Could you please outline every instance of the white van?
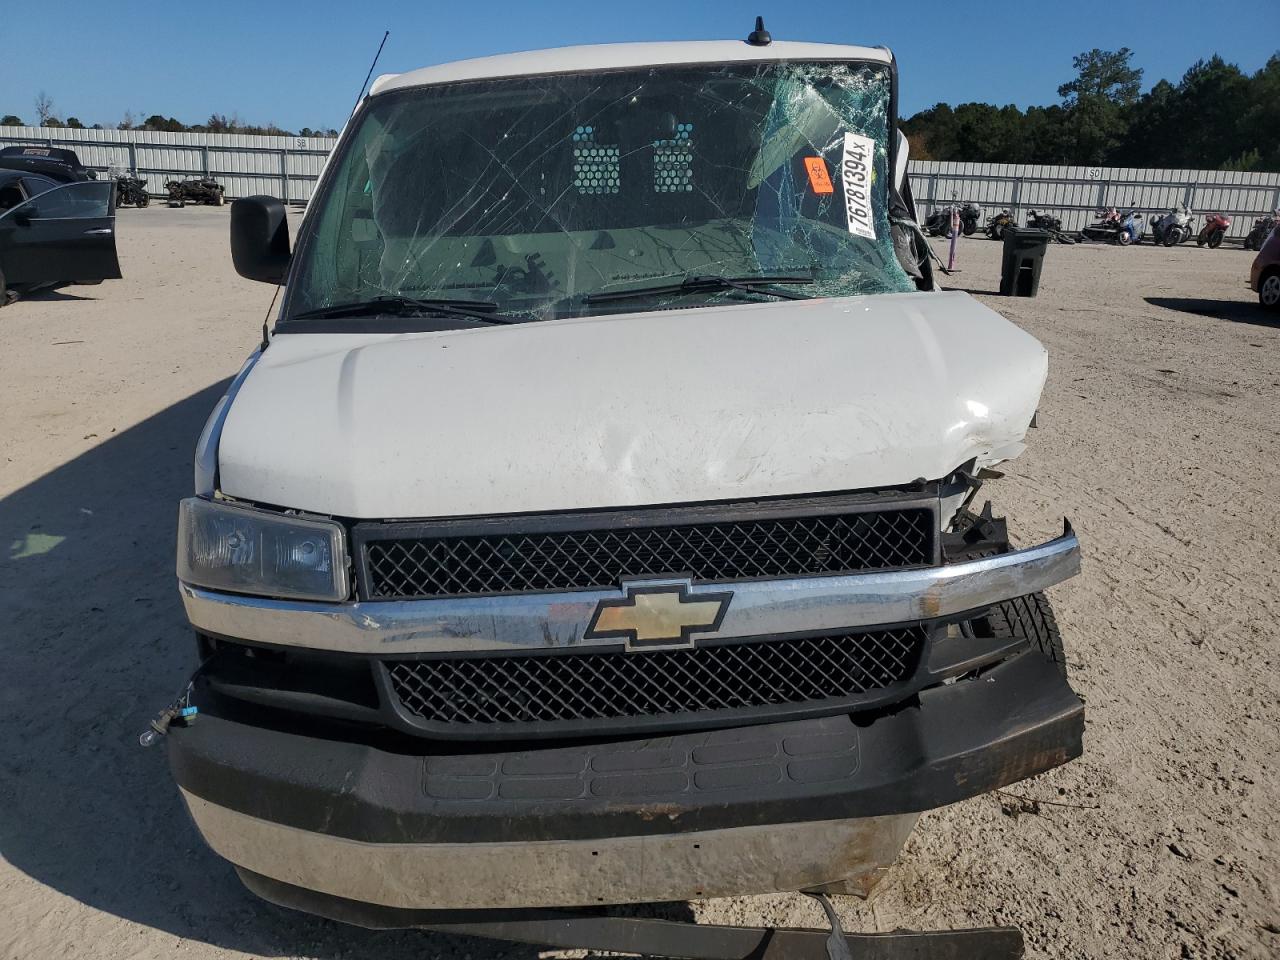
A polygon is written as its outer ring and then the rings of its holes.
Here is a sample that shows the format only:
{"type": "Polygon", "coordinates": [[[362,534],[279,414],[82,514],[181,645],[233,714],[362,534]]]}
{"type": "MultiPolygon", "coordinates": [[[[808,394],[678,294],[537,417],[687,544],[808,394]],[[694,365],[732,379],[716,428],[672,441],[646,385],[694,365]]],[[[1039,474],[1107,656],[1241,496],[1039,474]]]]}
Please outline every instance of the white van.
{"type": "Polygon", "coordinates": [[[298,908],[376,926],[422,923],[422,912],[577,907],[799,890],[867,893],[895,858],[919,813],[1040,773],[1080,754],[1084,708],[1066,681],[1061,642],[1043,590],[1078,572],[1080,548],[1069,526],[1054,541],[1015,550],[1000,519],[973,503],[991,467],[1020,453],[1047,374],[1042,344],[964,293],[937,291],[916,222],[896,118],[896,66],[888,49],[806,43],[680,42],[561,48],[446,64],[378,80],[343,132],[291,246],[280,201],[241,199],[232,208],[233,257],[244,276],[286,286],[273,332],[236,377],[198,443],[195,496],[182,502],[177,574],[203,665],[191,691],[200,719],[169,737],[172,771],[199,831],[258,894],[298,908]]]}

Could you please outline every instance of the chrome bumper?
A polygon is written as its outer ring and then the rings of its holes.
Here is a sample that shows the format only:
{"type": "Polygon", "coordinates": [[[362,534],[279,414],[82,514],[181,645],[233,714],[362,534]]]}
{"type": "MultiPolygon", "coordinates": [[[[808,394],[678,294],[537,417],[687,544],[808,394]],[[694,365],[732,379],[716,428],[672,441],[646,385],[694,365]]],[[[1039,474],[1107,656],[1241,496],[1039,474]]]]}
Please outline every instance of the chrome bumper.
{"type": "MultiPolygon", "coordinates": [[[[624,597],[623,589],[394,601],[335,603],[285,601],[215,592],[180,582],[180,590],[190,623],[198,630],[223,637],[321,650],[369,654],[511,651],[610,645],[584,638],[599,603],[624,597]]],[[[1080,572],[1079,543],[1068,522],[1063,535],[1044,544],[976,560],[933,567],[847,575],[747,581],[688,586],[690,597],[732,591],[732,601],[716,629],[693,632],[691,639],[746,638],[894,624],[952,616],[1046,589],[1080,572]]]]}
{"type": "Polygon", "coordinates": [[[214,852],[238,866],[289,884],[352,900],[400,908],[456,909],[557,907],[656,901],[792,891],[845,883],[854,889],[867,889],[896,858],[919,815],[912,813],[844,820],[750,826],[668,835],[606,837],[588,840],[426,844],[362,842],[304,830],[259,819],[210,802],[184,790],[181,794],[199,831],[214,852]]]}

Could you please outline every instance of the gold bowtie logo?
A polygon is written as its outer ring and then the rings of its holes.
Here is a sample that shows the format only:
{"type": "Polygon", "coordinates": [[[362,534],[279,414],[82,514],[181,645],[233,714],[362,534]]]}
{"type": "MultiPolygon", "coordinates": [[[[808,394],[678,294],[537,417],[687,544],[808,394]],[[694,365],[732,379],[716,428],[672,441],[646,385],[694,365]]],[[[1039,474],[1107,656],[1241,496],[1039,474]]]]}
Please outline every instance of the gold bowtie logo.
{"type": "Polygon", "coordinates": [[[732,598],[732,592],[691,594],[689,582],[664,583],[627,585],[625,597],[600,601],[583,639],[626,639],[628,649],[649,649],[693,646],[691,636],[696,631],[705,632],[718,630],[732,598]]]}

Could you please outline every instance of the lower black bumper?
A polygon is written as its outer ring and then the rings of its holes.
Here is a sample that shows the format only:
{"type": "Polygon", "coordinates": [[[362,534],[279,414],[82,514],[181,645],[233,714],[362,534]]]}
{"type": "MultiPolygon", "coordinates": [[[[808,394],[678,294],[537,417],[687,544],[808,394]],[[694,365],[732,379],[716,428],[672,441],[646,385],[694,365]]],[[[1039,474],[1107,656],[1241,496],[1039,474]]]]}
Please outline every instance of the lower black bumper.
{"type": "Polygon", "coordinates": [[[242,704],[203,700],[199,722],[169,736],[171,767],[198,825],[212,847],[239,866],[291,884],[386,906],[448,908],[557,905],[602,902],[593,892],[608,888],[613,902],[762,892],[832,882],[894,855],[913,814],[982,793],[1058,766],[1082,752],[1083,708],[1054,663],[1027,651],[975,677],[923,691],[915,701],[869,720],[842,716],[648,739],[552,746],[497,753],[421,741],[365,742],[332,729],[319,737],[246,716],[242,704]],[[494,889],[496,900],[477,901],[484,894],[422,889],[419,875],[431,877],[441,855],[451,864],[450,886],[461,889],[473,853],[474,890],[494,889]],[[799,850],[813,842],[812,861],[793,871],[765,862],[799,850]],[[659,858],[678,865],[667,878],[636,869],[659,858]],[[836,839],[845,844],[843,864],[819,862],[836,839]],[[557,875],[582,871],[581,863],[596,871],[591,883],[557,875]],[[539,876],[539,894],[522,871],[539,876]]]}
{"type": "Polygon", "coordinates": [[[354,740],[327,739],[243,722],[205,706],[197,724],[175,731],[169,739],[172,771],[182,790],[245,814],[301,829],[373,843],[430,843],[569,840],[706,830],[740,826],[919,812],[961,800],[1050,769],[1081,754],[1084,708],[1056,667],[1036,653],[1028,651],[972,679],[923,691],[915,704],[861,723],[843,716],[647,739],[546,747],[506,753],[457,752],[457,745],[417,741],[420,751],[450,746],[450,753],[394,752],[354,740]]]}

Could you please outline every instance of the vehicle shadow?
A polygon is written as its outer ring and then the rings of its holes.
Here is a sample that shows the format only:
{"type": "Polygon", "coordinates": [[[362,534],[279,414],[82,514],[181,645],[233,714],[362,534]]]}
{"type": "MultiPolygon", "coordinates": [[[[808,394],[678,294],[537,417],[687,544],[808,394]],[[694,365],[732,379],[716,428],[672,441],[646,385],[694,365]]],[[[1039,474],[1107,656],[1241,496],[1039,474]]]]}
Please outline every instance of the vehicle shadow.
{"type": "Polygon", "coordinates": [[[93,297],[67,292],[63,289],[45,289],[23,294],[19,297],[22,301],[37,302],[72,301],[84,301],[98,299],[93,297]]]}
{"type": "Polygon", "coordinates": [[[1207,317],[1263,326],[1274,327],[1280,326],[1280,314],[1268,311],[1255,301],[1224,300],[1196,298],[1162,297],[1144,297],[1145,301],[1151,305],[1207,317]]]}
{"type": "Polygon", "coordinates": [[[977,286],[966,286],[962,284],[952,283],[946,282],[951,279],[944,275],[939,282],[943,289],[959,291],[968,293],[974,296],[982,296],[999,297],[1003,295],[996,289],[988,289],[977,286]]]}
{"type": "MultiPolygon", "coordinates": [[[[136,740],[153,714],[176,696],[194,665],[194,649],[175,590],[173,566],[177,500],[191,491],[193,443],[226,382],[203,389],[0,499],[0,730],[0,878],[11,869],[50,889],[34,891],[15,913],[35,925],[45,911],[70,910],[58,893],[88,907],[171,935],[257,956],[417,958],[443,954],[533,958],[538,948],[411,931],[373,932],[318,919],[263,903],[243,888],[231,868],[206,849],[193,829],[169,777],[163,748],[142,749],[136,740]]],[[[139,953],[163,953],[169,946],[154,941],[139,953]]],[[[114,926],[76,921],[80,931],[114,926]]]]}

